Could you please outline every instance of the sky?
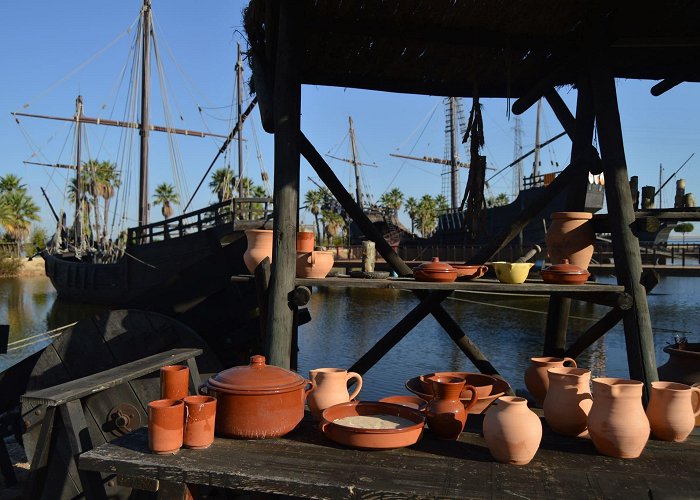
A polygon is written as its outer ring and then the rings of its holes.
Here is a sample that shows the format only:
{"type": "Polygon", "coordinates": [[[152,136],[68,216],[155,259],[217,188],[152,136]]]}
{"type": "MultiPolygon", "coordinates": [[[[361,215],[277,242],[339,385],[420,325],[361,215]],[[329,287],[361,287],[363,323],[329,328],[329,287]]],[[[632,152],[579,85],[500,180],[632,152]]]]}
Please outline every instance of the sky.
{"type": "MultiPolygon", "coordinates": [[[[141,1],[72,0],[68,2],[29,1],[0,3],[0,41],[3,76],[0,80],[0,177],[12,173],[21,177],[41,210],[41,225],[53,232],[53,218],[40,190],[44,188],[56,210],[73,210],[64,195],[72,171],[27,164],[23,161],[72,164],[75,139],[70,123],[21,117],[19,126],[11,115],[12,111],[68,117],[74,114],[76,96],[82,94],[85,116],[125,120],[129,57],[141,1]]],[[[354,120],[360,162],[377,165],[361,167],[364,190],[376,200],[386,191],[398,187],[406,197],[445,194],[441,165],[390,157],[390,153],[443,158],[445,147],[445,109],[441,96],[420,96],[305,85],[302,90],[302,130],[321,153],[349,159],[348,117],[354,120]]],[[[156,34],[174,126],[226,135],[230,131],[235,89],[235,63],[237,42],[247,48],[240,14],[246,2],[213,0],[152,0],[156,34]]],[[[660,164],[664,180],[676,171],[691,154],[696,154],[662,192],[664,207],[672,204],[676,178],[686,179],[686,190],[700,199],[700,86],[686,82],[657,98],[648,93],[655,81],[616,81],[629,174],[639,176],[639,185],[658,185],[660,164]]],[[[178,137],[176,146],[169,146],[166,134],[151,133],[149,199],[158,183],[174,183],[182,201],[176,212],[183,210],[220,146],[222,139],[178,137]],[[170,157],[181,159],[179,170],[172,169],[170,157]]],[[[129,226],[136,225],[138,188],[137,159],[129,166],[121,143],[129,143],[118,128],[87,125],[82,158],[112,161],[123,166],[121,196],[127,198],[126,211],[115,212],[129,226]]],[[[506,99],[482,99],[487,160],[490,176],[515,159],[515,115],[508,116],[506,99]]],[[[273,179],[273,137],[262,130],[257,109],[244,126],[244,175],[262,185],[261,165],[273,179]]],[[[570,142],[565,136],[541,151],[542,172],[561,170],[569,161],[570,142]]],[[[536,105],[519,117],[524,152],[535,146],[536,105]]],[[[166,125],[156,65],[151,103],[152,123],[166,125]]],[[[513,168],[490,180],[488,194],[513,193],[513,168]]],[[[548,106],[544,102],[540,139],[545,140],[563,131],[548,106]]],[[[352,165],[329,157],[325,158],[351,192],[355,192],[352,165]]],[[[217,201],[206,180],[192,201],[190,210],[217,201]]],[[[301,197],[320,180],[302,158],[301,197]]],[[[218,160],[213,169],[230,164],[237,171],[237,152],[218,160]]],[[[559,90],[571,110],[575,109],[576,90],[559,90]]],[[[132,137],[131,158],[137,158],[138,134],[132,137]]],[[[151,206],[151,220],[161,220],[160,208],[151,206]]],[[[462,170],[460,189],[463,193],[468,171],[462,170]]],[[[312,223],[311,214],[301,211],[302,222],[312,223]]],[[[532,158],[524,162],[524,173],[531,173],[532,158]]],[[[468,152],[461,146],[461,159],[466,162],[468,152]]],[[[471,100],[462,101],[467,115],[471,100]]],[[[246,80],[251,75],[246,63],[246,80]]],[[[400,218],[410,226],[404,213],[400,218]]]]}

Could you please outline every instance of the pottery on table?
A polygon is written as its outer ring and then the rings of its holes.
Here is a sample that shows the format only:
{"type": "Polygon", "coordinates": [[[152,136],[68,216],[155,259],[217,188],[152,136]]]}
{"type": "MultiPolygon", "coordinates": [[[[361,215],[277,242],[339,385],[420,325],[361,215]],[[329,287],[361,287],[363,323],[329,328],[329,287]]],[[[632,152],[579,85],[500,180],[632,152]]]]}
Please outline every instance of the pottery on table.
{"type": "Polygon", "coordinates": [[[663,365],[658,367],[658,375],[661,380],[677,382],[689,385],[700,383],[700,343],[684,343],[666,346],[663,350],[669,355],[668,361],[663,365]]]}
{"type": "Polygon", "coordinates": [[[188,395],[189,387],[189,367],[182,365],[168,365],[160,368],[160,379],[161,399],[182,399],[188,395]]]}
{"type": "Polygon", "coordinates": [[[429,378],[432,385],[433,399],[430,400],[426,409],[426,418],[429,429],[440,439],[449,440],[456,440],[464,428],[467,418],[466,408],[459,399],[461,391],[465,388],[472,393],[470,407],[474,405],[478,399],[476,389],[470,386],[466,386],[463,378],[443,376],[434,376],[429,378]]]}
{"type": "MultiPolygon", "coordinates": [[[[490,405],[496,401],[498,397],[503,396],[505,392],[510,390],[509,384],[503,380],[497,379],[492,390],[490,395],[483,398],[478,398],[477,402],[472,405],[470,394],[466,397],[460,396],[460,400],[468,413],[477,414],[483,413],[490,405]]],[[[405,385],[406,389],[423,399],[429,402],[433,397],[432,392],[425,392],[422,384],[418,377],[414,377],[406,381],[405,385]]],[[[428,391],[432,391],[430,388],[428,391]]]]}
{"type": "Polygon", "coordinates": [[[549,385],[549,378],[547,370],[551,368],[565,367],[568,362],[573,368],[577,367],[575,360],[568,357],[561,358],[555,357],[533,357],[530,364],[526,370],[524,375],[524,379],[527,389],[539,405],[543,404],[549,385]]]}
{"type": "Polygon", "coordinates": [[[467,281],[477,279],[483,276],[488,270],[488,266],[484,265],[451,264],[452,266],[457,272],[457,281],[467,281]]]}
{"type": "Polygon", "coordinates": [[[568,436],[587,436],[587,426],[588,416],[593,402],[590,390],[590,370],[581,368],[562,367],[548,369],[549,386],[543,403],[544,417],[551,429],[556,433],[568,436]]]}
{"type": "Polygon", "coordinates": [[[332,251],[312,251],[305,253],[301,253],[297,255],[296,266],[296,276],[302,278],[325,278],[332,268],[334,263],[334,255],[332,251]]]}
{"type": "Polygon", "coordinates": [[[309,371],[309,377],[314,389],[307,399],[310,410],[315,419],[320,419],[322,411],[331,406],[336,404],[348,402],[356,397],[360,392],[362,388],[362,379],[361,375],[355,372],[350,372],[341,368],[317,368],[309,371]],[[347,390],[349,380],[356,380],[356,385],[351,395],[347,390]]]}
{"type": "Polygon", "coordinates": [[[667,441],[682,442],[689,436],[695,426],[696,419],[700,414],[700,388],[673,382],[657,381],[651,383],[652,387],[649,403],[646,410],[652,433],[656,438],[667,441]]]}
{"type": "MultiPolygon", "coordinates": [[[[454,372],[447,371],[443,372],[437,372],[419,376],[419,380],[425,393],[432,394],[432,386],[430,378],[436,376],[442,376],[455,377],[464,379],[466,386],[471,386],[476,389],[478,398],[481,399],[491,395],[493,388],[497,381],[495,377],[481,373],[463,372],[454,372]]],[[[460,398],[470,398],[470,392],[464,388],[460,394],[460,398]]]]}
{"type": "Polygon", "coordinates": [[[538,416],[527,407],[527,400],[524,398],[508,396],[501,396],[485,415],[483,425],[483,434],[491,455],[500,462],[518,465],[524,465],[530,462],[538,450],[542,436],[542,425],[538,416]]]}
{"type": "Polygon", "coordinates": [[[270,263],[272,263],[273,242],[273,230],[251,229],[245,231],[248,245],[246,250],[243,256],[244,262],[249,272],[253,274],[258,265],[267,257],[270,259],[270,263]]]}
{"type": "Polygon", "coordinates": [[[314,251],[315,245],[315,236],[313,232],[309,231],[298,231],[296,237],[296,251],[299,253],[308,253],[314,251]]]}
{"type": "Polygon", "coordinates": [[[255,355],[250,358],[250,364],[246,366],[236,366],[225,370],[210,378],[199,388],[200,394],[214,396],[217,400],[215,432],[219,436],[249,439],[260,439],[278,437],[286,434],[295,428],[304,417],[304,406],[307,395],[313,388],[308,380],[293,372],[280,367],[265,364],[265,356],[255,355]]]}
{"type": "Polygon", "coordinates": [[[593,378],[592,383],[593,404],[589,413],[588,424],[589,433],[594,445],[599,453],[618,458],[636,458],[640,456],[648,440],[650,432],[650,425],[641,402],[643,383],[638,381],[618,378],[593,378]]]}
{"type": "Polygon", "coordinates": [[[182,447],[183,443],[184,411],[184,404],[182,400],[176,399],[163,399],[148,402],[148,437],[149,449],[156,454],[174,454],[182,447]]]}
{"type": "Polygon", "coordinates": [[[496,262],[492,262],[497,278],[501,283],[512,284],[523,284],[528,277],[530,269],[534,266],[534,263],[526,262],[508,262],[498,261],[496,262]]]}
{"type": "Polygon", "coordinates": [[[550,266],[540,271],[543,281],[553,284],[584,284],[590,276],[590,272],[578,266],[569,263],[568,259],[563,259],[561,263],[550,266]]]}
{"type": "Polygon", "coordinates": [[[184,427],[183,444],[186,448],[199,449],[207,448],[213,443],[215,427],[216,405],[217,400],[210,396],[189,396],[183,399],[185,407],[185,418],[184,427]]]}
{"type": "Polygon", "coordinates": [[[379,402],[383,402],[397,404],[404,406],[423,412],[427,409],[427,401],[415,395],[396,395],[394,396],[389,396],[379,399],[379,402]]]}
{"type": "Polygon", "coordinates": [[[447,263],[441,262],[438,257],[433,257],[431,262],[424,263],[418,266],[413,270],[413,274],[416,281],[437,282],[454,282],[457,278],[458,273],[457,270],[447,263]]]}
{"type": "Polygon", "coordinates": [[[566,259],[572,264],[587,270],[593,254],[594,249],[595,235],[592,224],[592,214],[587,212],[556,212],[551,215],[552,222],[547,231],[546,238],[547,251],[552,263],[559,263],[566,259]]]}

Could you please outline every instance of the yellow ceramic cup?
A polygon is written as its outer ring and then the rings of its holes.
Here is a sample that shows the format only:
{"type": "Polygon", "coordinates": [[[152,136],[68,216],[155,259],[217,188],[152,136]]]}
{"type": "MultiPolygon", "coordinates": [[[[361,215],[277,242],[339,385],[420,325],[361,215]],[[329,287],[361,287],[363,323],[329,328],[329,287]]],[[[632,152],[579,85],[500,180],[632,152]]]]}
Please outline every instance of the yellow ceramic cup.
{"type": "Polygon", "coordinates": [[[500,282],[510,284],[518,284],[522,283],[527,279],[530,269],[533,267],[534,263],[525,262],[523,263],[493,262],[492,264],[495,270],[496,276],[500,282]]]}

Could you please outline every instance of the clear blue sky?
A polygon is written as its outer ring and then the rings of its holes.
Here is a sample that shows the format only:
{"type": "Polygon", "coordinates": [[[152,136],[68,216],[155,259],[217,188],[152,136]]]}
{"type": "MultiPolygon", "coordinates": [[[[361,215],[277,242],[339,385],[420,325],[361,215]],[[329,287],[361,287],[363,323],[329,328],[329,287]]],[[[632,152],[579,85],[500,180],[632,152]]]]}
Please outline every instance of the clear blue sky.
{"type": "MultiPolygon", "coordinates": [[[[9,113],[15,111],[71,117],[76,96],[82,93],[86,116],[123,119],[125,83],[118,84],[134,35],[125,31],[137,17],[141,2],[137,0],[115,2],[75,0],[69,2],[41,0],[0,4],[0,40],[4,73],[0,83],[0,175],[11,173],[21,176],[41,210],[43,226],[52,231],[52,217],[39,189],[44,186],[57,209],[71,207],[62,199],[69,171],[22,164],[23,159],[49,163],[71,163],[70,123],[23,118],[19,128],[9,113]],[[68,75],[115,39],[115,43],[81,70],[68,75]],[[119,88],[116,109],[114,95],[119,88]]],[[[378,167],[363,167],[363,181],[376,200],[386,190],[397,186],[407,196],[436,195],[442,193],[441,166],[389,157],[389,152],[442,157],[444,152],[444,108],[440,97],[390,94],[349,89],[306,86],[303,90],[302,129],[320,152],[349,157],[348,115],[354,118],[361,162],[376,163],[378,167]]],[[[245,2],[204,0],[153,0],[156,28],[176,127],[227,134],[230,128],[228,120],[234,89],[234,64],[237,40],[244,44],[241,14],[245,2]],[[199,114],[197,106],[209,108],[199,114]]],[[[640,185],[658,184],[660,163],[664,166],[664,178],[674,172],[693,152],[697,154],[678,176],[687,179],[687,190],[700,198],[700,86],[686,83],[657,98],[648,93],[654,82],[617,81],[629,173],[640,177],[640,185]]],[[[506,100],[483,100],[487,159],[490,167],[499,169],[514,159],[514,116],[506,117],[506,100]]],[[[185,204],[218,149],[218,140],[181,137],[177,142],[184,169],[183,179],[177,185],[185,204]]],[[[267,172],[273,172],[272,138],[262,130],[257,112],[253,114],[256,140],[248,121],[244,132],[247,175],[261,184],[257,142],[267,172]]],[[[100,160],[118,161],[118,129],[88,126],[87,154],[100,160]]],[[[174,178],[164,134],[152,133],[150,189],[174,178]]],[[[566,166],[571,143],[564,137],[542,153],[542,171],[548,171],[551,160],[566,166]]],[[[527,151],[534,145],[535,107],[522,115],[523,147],[527,151]]],[[[542,140],[559,133],[562,129],[545,103],[542,140]]],[[[492,181],[491,193],[512,192],[513,177],[511,169],[492,181]]],[[[341,180],[353,191],[353,179],[349,164],[327,159],[341,180]]],[[[129,224],[133,226],[136,215],[137,175],[134,170],[131,178],[129,224]]],[[[164,124],[157,78],[152,103],[153,123],[164,124]]],[[[198,208],[216,199],[205,183],[192,205],[198,208]]],[[[302,159],[302,194],[315,187],[307,178],[316,176],[302,159]]],[[[672,203],[674,181],[663,190],[665,207],[672,203]]],[[[565,100],[573,110],[576,91],[562,91],[565,100]]],[[[161,219],[159,207],[151,207],[151,220],[161,219]]],[[[302,212],[302,219],[311,223],[310,214],[302,212]]],[[[461,178],[463,190],[467,172],[463,170],[461,178]]],[[[531,161],[525,163],[525,173],[531,170],[531,161]]],[[[472,103],[464,101],[466,113],[472,103]]],[[[231,165],[237,170],[235,155],[231,165]]]]}

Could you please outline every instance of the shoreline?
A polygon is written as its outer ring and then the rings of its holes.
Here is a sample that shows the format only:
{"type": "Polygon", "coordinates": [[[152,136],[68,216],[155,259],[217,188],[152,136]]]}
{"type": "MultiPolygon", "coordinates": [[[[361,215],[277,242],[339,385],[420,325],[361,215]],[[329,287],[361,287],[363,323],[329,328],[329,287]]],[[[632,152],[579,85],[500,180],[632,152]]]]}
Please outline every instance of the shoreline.
{"type": "Polygon", "coordinates": [[[44,258],[37,256],[30,261],[27,257],[20,258],[22,265],[17,273],[4,275],[0,275],[0,278],[15,278],[34,277],[45,276],[44,258]]]}

